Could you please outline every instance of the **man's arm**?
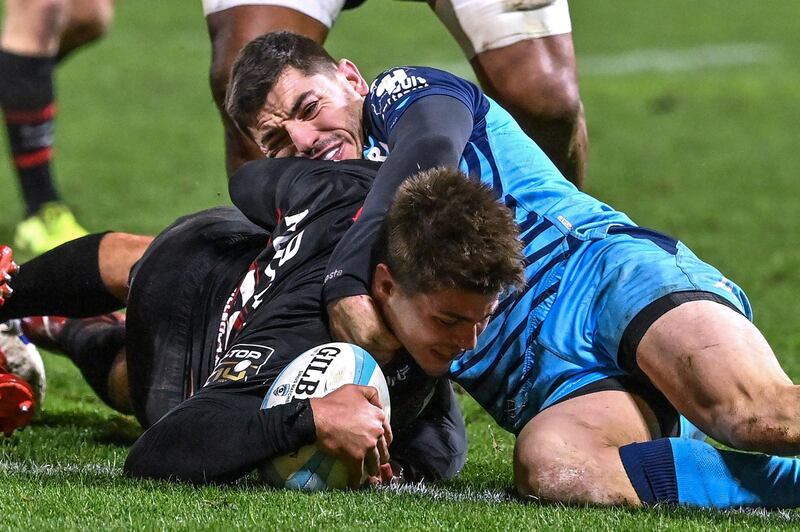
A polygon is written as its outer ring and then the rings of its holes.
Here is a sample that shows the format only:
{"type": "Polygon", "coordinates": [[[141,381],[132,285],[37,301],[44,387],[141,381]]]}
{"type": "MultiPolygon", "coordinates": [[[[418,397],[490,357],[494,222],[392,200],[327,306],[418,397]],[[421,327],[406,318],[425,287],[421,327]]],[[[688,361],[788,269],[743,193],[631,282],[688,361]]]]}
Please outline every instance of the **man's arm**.
{"type": "Polygon", "coordinates": [[[370,251],[373,247],[387,209],[397,189],[404,180],[417,172],[439,166],[457,166],[473,128],[473,115],[466,105],[455,98],[443,95],[432,95],[417,100],[409,106],[390,133],[389,140],[390,155],[379,170],[372,188],[366,198],[361,215],[337,246],[329,262],[323,292],[323,299],[329,313],[331,332],[335,338],[361,345],[379,358],[400,347],[377,313],[368,294],[371,262],[370,251]]]}
{"type": "MultiPolygon", "coordinates": [[[[134,477],[175,480],[197,483],[232,481],[246,474],[269,459],[289,453],[315,441],[323,450],[347,463],[356,485],[360,479],[364,458],[370,459],[382,436],[387,435],[387,444],[391,442],[391,432],[380,408],[374,388],[350,385],[341,388],[322,398],[297,401],[261,410],[261,397],[228,388],[206,389],[176,407],[143,434],[134,444],[124,466],[125,474],[134,477]]],[[[367,469],[377,471],[378,464],[367,463],[367,469]]],[[[384,460],[389,457],[384,448],[384,460]]]]}

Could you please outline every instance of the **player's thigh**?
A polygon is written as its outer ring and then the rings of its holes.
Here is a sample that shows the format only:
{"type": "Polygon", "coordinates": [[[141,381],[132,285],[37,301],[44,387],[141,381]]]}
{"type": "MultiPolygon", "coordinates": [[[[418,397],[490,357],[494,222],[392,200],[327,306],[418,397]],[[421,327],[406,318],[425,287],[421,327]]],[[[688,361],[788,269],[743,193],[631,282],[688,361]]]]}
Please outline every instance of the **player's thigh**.
{"type": "Polygon", "coordinates": [[[514,455],[514,468],[515,484],[520,494],[558,502],[578,504],[638,504],[638,498],[626,474],[619,455],[619,447],[635,442],[648,441],[660,435],[656,415],[644,400],[625,391],[608,390],[575,397],[547,408],[529,421],[518,435],[514,455]]]}
{"type": "Polygon", "coordinates": [[[567,1],[525,0],[518,2],[507,2],[499,0],[428,0],[431,6],[461,47],[465,55],[469,58],[478,77],[488,94],[521,105],[533,106],[527,91],[534,87],[542,110],[558,108],[579,108],[579,101],[574,49],[571,34],[571,25],[567,1]]]}
{"type": "MultiPolygon", "coordinates": [[[[746,317],[726,306],[713,301],[692,301],[674,308],[657,319],[644,334],[636,352],[636,360],[639,366],[680,412],[712,436],[734,446],[780,453],[781,447],[758,447],[772,441],[799,436],[797,389],[783,370],[765,338],[746,317]],[[747,434],[752,430],[768,432],[764,434],[747,434]]],[[[791,447],[783,450],[791,453],[795,449],[791,447]]]]}
{"type": "Polygon", "coordinates": [[[215,208],[181,218],[157,236],[131,271],[126,327],[127,365],[131,399],[136,416],[146,428],[192,393],[199,385],[199,368],[213,344],[223,305],[238,282],[240,276],[263,247],[266,232],[245,219],[243,215],[233,208],[215,208]]]}
{"type": "Polygon", "coordinates": [[[114,16],[115,0],[69,0],[69,11],[68,24],[71,26],[93,26],[103,31],[109,26],[114,16]]]}

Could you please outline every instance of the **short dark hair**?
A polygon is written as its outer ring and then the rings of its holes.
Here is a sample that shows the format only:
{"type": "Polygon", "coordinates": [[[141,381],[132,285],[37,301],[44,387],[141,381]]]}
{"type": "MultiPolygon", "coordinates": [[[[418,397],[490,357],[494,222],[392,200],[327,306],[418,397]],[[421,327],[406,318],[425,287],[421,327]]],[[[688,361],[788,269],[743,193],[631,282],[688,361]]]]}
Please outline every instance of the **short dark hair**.
{"type": "Polygon", "coordinates": [[[249,42],[240,52],[232,67],[230,80],[225,101],[225,110],[240,129],[249,136],[248,128],[252,125],[268,94],[287,67],[292,67],[308,75],[318,73],[330,67],[335,68],[337,63],[324,48],[311,39],[288,31],[280,31],[264,34],[249,42]]]}
{"type": "Polygon", "coordinates": [[[518,228],[509,209],[499,202],[491,188],[469,178],[456,168],[439,167],[413,175],[401,185],[387,213],[382,230],[382,236],[376,249],[377,260],[386,264],[402,290],[410,294],[454,288],[487,295],[500,292],[512,286],[517,288],[523,285],[524,260],[518,228]]]}

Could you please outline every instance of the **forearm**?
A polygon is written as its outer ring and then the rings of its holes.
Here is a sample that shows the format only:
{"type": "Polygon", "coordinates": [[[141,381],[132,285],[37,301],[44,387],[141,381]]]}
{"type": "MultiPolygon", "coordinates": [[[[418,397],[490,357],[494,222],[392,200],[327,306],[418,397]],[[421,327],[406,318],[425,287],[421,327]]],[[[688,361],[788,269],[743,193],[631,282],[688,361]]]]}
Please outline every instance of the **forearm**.
{"type": "Polygon", "coordinates": [[[316,438],[313,415],[308,401],[297,401],[265,410],[260,409],[261,400],[257,397],[237,395],[233,392],[218,391],[198,395],[182,403],[142,435],[132,448],[124,466],[125,474],[134,477],[175,480],[197,483],[232,481],[246,474],[268,459],[288,453],[313,442],[316,438]]]}
{"type": "Polygon", "coordinates": [[[399,186],[409,177],[421,171],[439,166],[457,166],[472,129],[472,116],[469,111],[461,102],[446,96],[436,96],[420,100],[411,105],[390,135],[390,155],[380,168],[357,221],[337,246],[329,262],[323,294],[325,304],[345,296],[366,294],[371,263],[370,251],[373,247],[385,214],[399,186]]]}

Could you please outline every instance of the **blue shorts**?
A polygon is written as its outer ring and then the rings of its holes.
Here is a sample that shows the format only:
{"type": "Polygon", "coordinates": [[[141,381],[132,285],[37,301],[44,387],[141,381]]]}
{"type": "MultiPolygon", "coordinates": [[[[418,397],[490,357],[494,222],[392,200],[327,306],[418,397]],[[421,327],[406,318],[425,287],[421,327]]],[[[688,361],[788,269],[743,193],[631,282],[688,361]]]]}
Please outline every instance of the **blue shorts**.
{"type": "MultiPolygon", "coordinates": [[[[518,433],[531,418],[547,407],[581,393],[588,386],[596,392],[599,381],[624,382],[637,374],[635,356],[639,341],[652,323],[669,310],[687,301],[710,300],[729,306],[751,319],[750,305],[743,291],[713,267],[701,261],[684,244],[649,229],[626,226],[612,226],[605,238],[583,242],[566,263],[556,295],[543,321],[514,342],[510,348],[524,379],[510,389],[502,382],[483,381],[480,386],[494,387],[496,393],[503,394],[502,401],[494,400],[484,405],[501,425],[511,432],[518,433]]],[[[466,371],[456,379],[470,392],[470,372],[466,371]]],[[[481,402],[481,390],[475,396],[481,402]]]]}

